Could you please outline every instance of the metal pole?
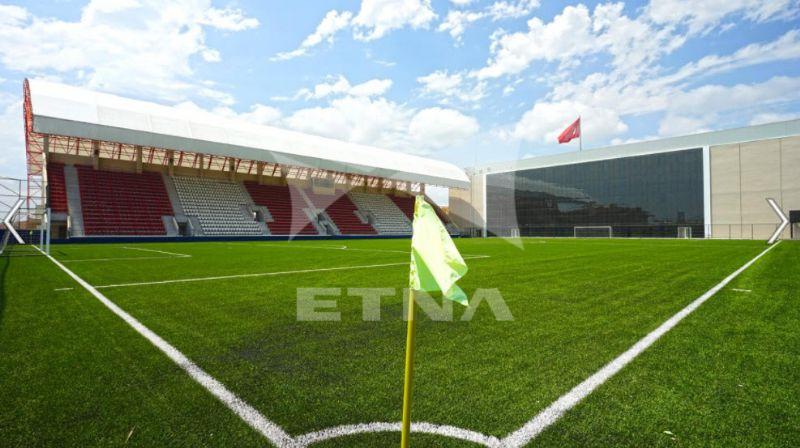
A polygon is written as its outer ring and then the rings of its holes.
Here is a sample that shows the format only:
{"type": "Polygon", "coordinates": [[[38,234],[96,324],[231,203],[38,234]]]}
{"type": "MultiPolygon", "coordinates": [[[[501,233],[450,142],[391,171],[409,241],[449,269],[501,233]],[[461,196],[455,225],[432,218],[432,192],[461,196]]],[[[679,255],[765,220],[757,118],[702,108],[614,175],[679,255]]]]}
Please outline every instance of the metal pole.
{"type": "Polygon", "coordinates": [[[46,210],[47,221],[46,232],[47,233],[46,238],[46,244],[45,253],[49,255],[50,253],[51,228],[51,209],[48,207],[46,210]]]}
{"type": "Polygon", "coordinates": [[[415,291],[409,288],[409,294],[407,318],[407,334],[405,364],[402,417],[401,440],[401,448],[408,448],[410,443],[411,407],[412,392],[414,345],[415,323],[415,291]]]}

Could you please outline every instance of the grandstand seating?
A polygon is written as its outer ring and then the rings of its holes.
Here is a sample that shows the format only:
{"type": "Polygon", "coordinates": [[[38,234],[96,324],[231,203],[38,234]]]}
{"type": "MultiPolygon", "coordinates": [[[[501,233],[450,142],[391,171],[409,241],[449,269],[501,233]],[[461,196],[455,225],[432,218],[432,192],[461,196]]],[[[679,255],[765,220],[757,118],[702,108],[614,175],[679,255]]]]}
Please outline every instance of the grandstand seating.
{"type": "Polygon", "coordinates": [[[357,208],[347,195],[343,193],[331,195],[317,194],[306,190],[307,196],[316,207],[325,211],[334,222],[342,235],[373,235],[377,233],[371,225],[363,223],[356,214],[357,208]]]}
{"type": "Polygon", "coordinates": [[[65,181],[64,176],[64,165],[62,164],[50,162],[47,167],[47,171],[49,194],[49,205],[53,213],[68,213],[68,206],[65,181]]]}
{"type": "Polygon", "coordinates": [[[262,231],[258,223],[246,214],[245,207],[252,202],[240,185],[234,182],[207,178],[174,176],[173,180],[185,215],[197,217],[204,235],[210,236],[223,235],[263,235],[262,231]]]}
{"type": "Polygon", "coordinates": [[[301,194],[294,186],[274,185],[262,185],[252,182],[244,182],[245,186],[253,201],[257,205],[266,207],[273,219],[267,225],[271,233],[275,235],[315,235],[319,233],[304,211],[308,206],[301,194]]]}
{"type": "Polygon", "coordinates": [[[85,235],[162,235],[166,233],[161,216],[173,215],[173,211],[160,174],[147,172],[141,174],[112,172],[95,170],[91,167],[79,165],[77,169],[85,235]]]}
{"type": "MultiPolygon", "coordinates": [[[[399,196],[391,195],[389,196],[392,200],[404,213],[409,219],[413,220],[414,209],[415,205],[415,197],[411,196],[399,196]]],[[[450,223],[449,219],[438,205],[435,204],[431,199],[426,197],[426,200],[430,203],[440,220],[446,225],[450,223]]]]}
{"type": "Polygon", "coordinates": [[[407,217],[411,220],[413,220],[415,197],[389,195],[389,197],[407,217]]]}
{"type": "Polygon", "coordinates": [[[381,234],[406,235],[411,234],[411,227],[410,222],[396,204],[389,199],[386,195],[374,193],[369,193],[350,191],[349,196],[355,205],[363,211],[369,212],[374,218],[373,227],[381,234]]]}

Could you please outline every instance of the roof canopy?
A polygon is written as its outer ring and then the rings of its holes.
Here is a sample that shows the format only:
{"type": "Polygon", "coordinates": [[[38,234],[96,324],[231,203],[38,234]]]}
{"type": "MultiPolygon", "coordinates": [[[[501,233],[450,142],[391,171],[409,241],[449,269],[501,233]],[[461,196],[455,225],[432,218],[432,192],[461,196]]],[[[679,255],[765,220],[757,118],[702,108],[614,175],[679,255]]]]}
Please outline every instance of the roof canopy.
{"type": "Polygon", "coordinates": [[[464,188],[470,184],[463,170],[452,164],[438,160],[266,126],[226,118],[203,112],[185,110],[40,80],[29,80],[29,88],[34,132],[48,134],[184,151],[190,151],[217,156],[320,169],[451,187],[464,188]]]}

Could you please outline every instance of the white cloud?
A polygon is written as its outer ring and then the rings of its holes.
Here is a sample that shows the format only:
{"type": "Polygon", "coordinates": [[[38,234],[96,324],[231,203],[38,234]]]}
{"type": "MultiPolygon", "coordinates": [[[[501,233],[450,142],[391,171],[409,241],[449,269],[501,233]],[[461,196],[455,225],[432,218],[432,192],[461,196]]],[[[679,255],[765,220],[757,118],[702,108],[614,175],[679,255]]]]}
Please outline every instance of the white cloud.
{"type": "Polygon", "coordinates": [[[448,32],[452,38],[459,42],[468,25],[486,17],[485,12],[475,11],[450,10],[445,18],[437,28],[437,31],[442,32],[448,32]]]}
{"type": "Polygon", "coordinates": [[[297,49],[289,52],[279,53],[270,60],[286,60],[301,56],[306,55],[310,49],[324,42],[331,44],[333,43],[335,34],[341,30],[349,26],[352,18],[352,13],[348,11],[340,12],[332,10],[326,14],[313,33],[306,37],[297,49]]]}
{"type": "Polygon", "coordinates": [[[469,80],[461,73],[455,73],[451,74],[446,70],[434,71],[428,75],[417,78],[417,82],[422,85],[421,91],[425,95],[430,95],[439,97],[446,100],[450,98],[454,98],[464,102],[473,102],[478,101],[485,96],[486,82],[472,82],[473,85],[468,86],[469,80]]]}
{"type": "Polygon", "coordinates": [[[466,6],[474,2],[476,0],[450,0],[453,5],[461,7],[466,6]]]}
{"type": "Polygon", "coordinates": [[[353,27],[353,37],[358,40],[369,41],[381,38],[391,31],[409,26],[414,29],[425,28],[437,17],[431,5],[431,0],[362,0],[359,12],[355,14],[349,11],[340,12],[335,10],[329,11],[318,25],[315,31],[304,39],[297,49],[287,52],[278,53],[270,59],[274,61],[287,60],[305,55],[314,47],[324,42],[331,44],[336,33],[348,27],[353,27]]]}
{"type": "Polygon", "coordinates": [[[372,79],[360,84],[353,86],[346,77],[339,75],[326,82],[315,85],[312,89],[304,88],[298,91],[292,99],[296,99],[301,98],[306,100],[317,99],[322,99],[329,96],[344,95],[359,97],[365,97],[380,96],[386,93],[391,87],[393,83],[390,79],[372,79]]]}
{"type": "Polygon", "coordinates": [[[494,20],[523,17],[527,15],[540,6],[540,0],[520,0],[512,1],[508,1],[498,1],[490,5],[487,9],[488,15],[494,20]]]}
{"type": "Polygon", "coordinates": [[[444,109],[435,107],[421,110],[415,114],[409,125],[409,134],[412,140],[418,144],[436,149],[459,144],[476,134],[479,130],[479,125],[476,119],[465,115],[453,109],[444,109]]]}
{"type": "Polygon", "coordinates": [[[539,0],[526,0],[506,1],[505,0],[495,2],[481,10],[450,10],[443,21],[437,26],[437,31],[442,32],[448,32],[457,43],[461,43],[461,37],[469,25],[485,18],[490,18],[494,21],[505,19],[522,17],[527,15],[540,6],[539,0]]]}
{"type": "Polygon", "coordinates": [[[511,136],[517,139],[536,142],[549,143],[555,143],[558,135],[579,116],[583,117],[581,124],[582,133],[596,141],[603,141],[617,135],[627,132],[628,127],[622,120],[619,114],[612,108],[596,107],[573,101],[562,101],[552,102],[542,101],[536,103],[532,109],[528,110],[516,124],[513,129],[511,136]]]}
{"type": "Polygon", "coordinates": [[[192,114],[201,116],[213,120],[220,116],[225,118],[246,121],[255,124],[264,125],[275,124],[281,119],[282,115],[281,111],[276,108],[258,103],[252,105],[247,112],[237,112],[230,107],[220,106],[208,110],[190,101],[186,101],[175,105],[178,109],[192,114]]]}
{"type": "Polygon", "coordinates": [[[751,125],[756,125],[775,122],[791,120],[797,119],[800,115],[799,113],[771,113],[760,113],[753,116],[749,123],[751,125]]]}
{"type": "Polygon", "coordinates": [[[229,8],[220,9],[211,7],[207,9],[198,23],[226,31],[242,31],[259,27],[259,21],[254,18],[246,17],[242,10],[229,8]]]}
{"type": "Polygon", "coordinates": [[[793,114],[777,114],[760,112],[762,108],[800,100],[800,77],[793,78],[779,76],[760,83],[740,84],[731,86],[713,85],[705,85],[694,89],[672,93],[665,115],[659,125],[659,136],[671,136],[705,131],[714,128],[720,115],[731,113],[752,117],[749,121],[754,124],[791,119],[793,114]]]}
{"type": "Polygon", "coordinates": [[[2,175],[19,178],[24,178],[26,172],[24,138],[22,118],[22,100],[18,97],[3,93],[0,93],[0,135],[0,167],[2,167],[2,175]]]}
{"type": "Polygon", "coordinates": [[[528,31],[508,34],[501,32],[493,34],[491,46],[492,55],[485,67],[472,73],[480,79],[495,78],[506,75],[519,73],[528,67],[532,61],[539,59],[550,61],[560,61],[571,60],[579,55],[597,51],[595,39],[591,32],[592,24],[588,9],[583,5],[567,7],[549,23],[545,24],[542,20],[536,17],[528,21],[528,31]]]}
{"type": "Polygon", "coordinates": [[[398,149],[408,149],[407,124],[410,118],[412,111],[403,106],[383,98],[353,97],[335,98],[328,106],[302,109],[286,118],[283,123],[293,129],[348,141],[398,149]]]}
{"type": "Polygon", "coordinates": [[[178,101],[191,97],[198,91],[207,97],[230,102],[231,97],[197,80],[192,65],[192,58],[198,57],[211,62],[221,59],[220,53],[205,46],[205,28],[212,27],[229,31],[254,27],[257,23],[247,18],[238,10],[211,8],[209,0],[184,0],[165,3],[154,0],[128,1],[93,0],[82,9],[80,18],[76,21],[35,17],[24,9],[4,7],[0,18],[0,60],[7,69],[32,74],[60,74],[74,76],[80,84],[93,88],[131,95],[140,95],[178,101]]]}
{"type": "Polygon", "coordinates": [[[479,128],[477,120],[454,110],[437,107],[419,110],[381,98],[359,97],[348,96],[332,100],[327,106],[300,109],[280,122],[287,127],[300,131],[353,142],[389,148],[412,153],[423,153],[459,144],[476,133],[479,128]]]}
{"type": "Polygon", "coordinates": [[[25,8],[13,5],[0,5],[0,26],[19,26],[29,19],[29,13],[25,8]]]}
{"type": "Polygon", "coordinates": [[[651,0],[646,9],[646,15],[656,23],[678,25],[686,25],[691,34],[708,32],[720,24],[724,18],[730,15],[739,13],[751,21],[760,22],[775,19],[786,19],[798,16],[798,6],[796,0],[706,0],[702,1],[686,0],[651,0]]]}
{"type": "Polygon", "coordinates": [[[362,0],[361,7],[358,14],[353,18],[352,23],[355,28],[354,37],[358,40],[369,41],[381,38],[390,31],[406,27],[410,27],[414,29],[425,28],[437,17],[431,5],[431,0],[362,0]]]}

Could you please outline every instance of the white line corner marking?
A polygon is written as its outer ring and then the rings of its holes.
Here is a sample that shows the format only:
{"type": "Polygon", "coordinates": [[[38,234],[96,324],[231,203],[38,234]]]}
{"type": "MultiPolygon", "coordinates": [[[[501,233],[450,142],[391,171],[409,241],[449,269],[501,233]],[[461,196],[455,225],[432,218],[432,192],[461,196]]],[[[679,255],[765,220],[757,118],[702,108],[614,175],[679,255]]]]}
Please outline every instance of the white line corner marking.
{"type": "Polygon", "coordinates": [[[776,214],[777,214],[781,221],[779,226],[768,240],[768,244],[773,244],[779,238],[781,234],[789,224],[789,219],[781,209],[775,200],[771,198],[768,198],[767,201],[770,206],[776,214]]]}
{"type": "Polygon", "coordinates": [[[290,447],[297,446],[293,438],[276,424],[267,419],[257,410],[245,402],[228,389],[220,382],[204,371],[181,352],[121,308],[50,255],[42,253],[114,313],[160,350],[191,377],[213,395],[250,426],[261,434],[274,444],[281,447],[290,447]]]}
{"type": "MultiPolygon", "coordinates": [[[[412,432],[428,433],[468,441],[492,448],[519,448],[529,443],[551,425],[555,423],[567,412],[587,397],[598,387],[611,378],[689,315],[777,245],[771,245],[670,318],[627,350],[551,404],[520,428],[501,439],[474,431],[447,425],[440,425],[424,422],[413,422],[412,432]]],[[[220,382],[201,369],[178,350],[107,298],[94,287],[83,280],[50,255],[44,254],[55,264],[165,354],[192,378],[212,394],[249,425],[278,447],[303,447],[326,440],[357,434],[400,431],[400,422],[381,422],[343,425],[311,432],[294,438],[228,389],[220,382]]]]}

